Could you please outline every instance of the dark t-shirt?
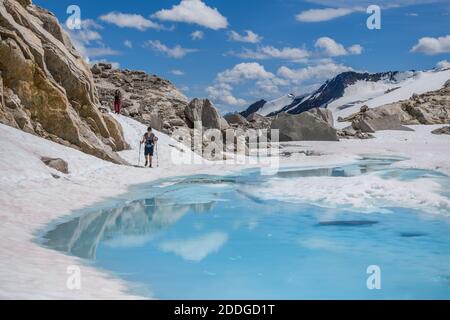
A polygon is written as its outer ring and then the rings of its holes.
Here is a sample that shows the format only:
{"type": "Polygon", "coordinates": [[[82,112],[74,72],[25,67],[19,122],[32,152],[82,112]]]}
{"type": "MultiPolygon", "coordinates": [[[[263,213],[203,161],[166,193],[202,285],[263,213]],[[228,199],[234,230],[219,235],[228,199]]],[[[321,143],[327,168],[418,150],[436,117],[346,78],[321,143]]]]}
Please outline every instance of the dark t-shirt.
{"type": "Polygon", "coordinates": [[[145,146],[148,147],[152,147],[154,144],[154,140],[155,136],[152,132],[150,135],[147,133],[144,134],[145,142],[145,146]]]}

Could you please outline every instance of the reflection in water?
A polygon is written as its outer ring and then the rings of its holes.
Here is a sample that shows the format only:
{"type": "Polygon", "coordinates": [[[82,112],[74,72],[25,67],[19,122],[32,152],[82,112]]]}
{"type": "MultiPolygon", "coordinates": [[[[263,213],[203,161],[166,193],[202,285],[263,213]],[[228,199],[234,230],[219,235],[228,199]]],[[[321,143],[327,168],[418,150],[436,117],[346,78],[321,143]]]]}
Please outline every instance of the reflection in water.
{"type": "Polygon", "coordinates": [[[91,259],[95,259],[96,255],[96,250],[100,242],[104,241],[116,246],[129,244],[133,245],[141,241],[145,241],[150,239],[160,231],[176,222],[190,210],[196,213],[205,213],[213,210],[214,202],[183,205],[172,204],[174,202],[163,198],[153,198],[149,199],[136,200],[119,207],[112,209],[102,210],[78,217],[68,222],[60,224],[53,230],[47,233],[44,238],[44,245],[82,258],[91,259]]]}

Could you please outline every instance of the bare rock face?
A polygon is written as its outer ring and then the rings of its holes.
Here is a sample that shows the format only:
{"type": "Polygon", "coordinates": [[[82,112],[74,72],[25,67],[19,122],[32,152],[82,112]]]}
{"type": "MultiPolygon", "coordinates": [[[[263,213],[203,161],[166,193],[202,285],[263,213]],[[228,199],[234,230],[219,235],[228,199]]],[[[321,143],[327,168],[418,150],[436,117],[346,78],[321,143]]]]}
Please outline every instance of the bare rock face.
{"type": "Polygon", "coordinates": [[[126,163],[114,152],[123,150],[127,147],[118,123],[113,118],[107,118],[99,111],[97,95],[89,67],[72,45],[69,38],[60,25],[54,15],[47,11],[31,4],[31,1],[4,0],[0,2],[0,55],[1,87],[0,122],[80,150],[103,159],[119,163],[126,163]]]}
{"type": "Polygon", "coordinates": [[[248,122],[250,128],[257,129],[270,129],[272,118],[266,117],[259,114],[255,112],[251,114],[246,118],[248,122]]]}
{"type": "Polygon", "coordinates": [[[172,83],[155,75],[150,75],[142,71],[135,71],[124,69],[115,69],[111,64],[105,63],[100,63],[95,65],[91,68],[98,93],[100,102],[105,109],[113,110],[114,105],[114,94],[116,90],[120,90],[122,97],[122,114],[131,117],[140,122],[170,134],[177,127],[183,127],[187,126],[184,110],[188,104],[188,100],[185,95],[178,91],[172,83]]]}
{"type": "Polygon", "coordinates": [[[248,121],[242,115],[238,113],[231,113],[224,116],[225,119],[228,123],[233,125],[234,124],[240,126],[246,126],[248,125],[248,121]]]}
{"type": "Polygon", "coordinates": [[[315,115],[320,118],[326,122],[332,127],[334,126],[334,120],[332,112],[330,110],[323,108],[312,108],[314,109],[310,109],[309,112],[315,115]]]}
{"type": "Polygon", "coordinates": [[[315,114],[310,112],[304,112],[297,115],[292,115],[285,113],[281,113],[272,121],[271,128],[279,130],[279,135],[280,141],[301,141],[305,140],[314,141],[339,141],[337,131],[327,122],[315,114]]]}
{"type": "Polygon", "coordinates": [[[189,123],[189,127],[192,128],[194,127],[194,122],[198,121],[202,121],[202,126],[207,129],[221,129],[221,118],[217,110],[209,99],[199,99],[195,98],[197,99],[193,99],[185,109],[185,115],[189,123]]]}

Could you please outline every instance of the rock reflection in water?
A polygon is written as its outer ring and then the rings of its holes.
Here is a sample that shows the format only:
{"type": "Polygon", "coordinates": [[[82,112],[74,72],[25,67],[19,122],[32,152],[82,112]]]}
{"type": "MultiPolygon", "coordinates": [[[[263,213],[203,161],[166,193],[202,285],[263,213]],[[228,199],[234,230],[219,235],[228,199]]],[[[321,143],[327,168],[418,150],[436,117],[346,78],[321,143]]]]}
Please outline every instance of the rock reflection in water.
{"type": "Polygon", "coordinates": [[[145,241],[151,240],[157,233],[175,223],[190,211],[197,213],[206,213],[213,209],[215,202],[188,204],[173,204],[171,200],[160,198],[152,198],[150,199],[136,200],[116,208],[102,210],[83,215],[68,222],[60,224],[54,229],[48,232],[44,238],[44,245],[56,250],[65,252],[78,257],[88,259],[95,259],[98,245],[102,242],[110,242],[120,238],[123,243],[126,238],[135,239],[139,237],[145,241]]]}

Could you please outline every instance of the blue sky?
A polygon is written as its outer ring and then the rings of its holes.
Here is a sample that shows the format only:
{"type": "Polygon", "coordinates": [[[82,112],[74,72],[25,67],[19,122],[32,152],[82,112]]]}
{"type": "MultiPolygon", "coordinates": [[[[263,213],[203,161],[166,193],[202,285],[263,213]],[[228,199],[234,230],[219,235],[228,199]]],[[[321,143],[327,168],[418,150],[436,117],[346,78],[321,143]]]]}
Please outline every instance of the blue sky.
{"type": "Polygon", "coordinates": [[[35,3],[53,12],[62,23],[70,16],[66,12],[69,5],[78,5],[81,11],[82,29],[69,31],[77,46],[90,62],[104,60],[118,64],[121,68],[137,69],[169,79],[189,97],[210,97],[223,112],[240,110],[257,100],[275,98],[288,93],[301,94],[311,90],[338,73],[348,70],[376,72],[392,70],[417,70],[433,68],[440,61],[450,60],[450,0],[409,0],[377,1],[353,0],[334,1],[330,0],[243,0],[239,1],[225,0],[112,0],[108,1],[66,0],[34,0],[35,3]],[[369,30],[365,24],[369,15],[365,11],[370,3],[381,7],[381,30],[369,30]]]}

